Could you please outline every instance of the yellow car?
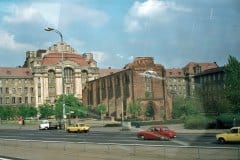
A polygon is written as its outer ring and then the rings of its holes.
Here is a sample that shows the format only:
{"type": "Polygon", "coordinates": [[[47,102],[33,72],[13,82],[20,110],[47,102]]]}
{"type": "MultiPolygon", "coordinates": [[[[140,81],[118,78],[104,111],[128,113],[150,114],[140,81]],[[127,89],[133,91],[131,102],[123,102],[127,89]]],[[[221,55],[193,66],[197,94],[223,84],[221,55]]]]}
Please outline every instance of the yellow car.
{"type": "Polygon", "coordinates": [[[240,127],[232,127],[230,130],[230,132],[219,134],[216,135],[216,138],[219,143],[232,142],[240,142],[240,127]]]}
{"type": "Polygon", "coordinates": [[[90,128],[90,127],[85,124],[81,123],[78,123],[72,126],[69,126],[66,128],[67,132],[70,132],[68,133],[73,132],[79,132],[77,133],[85,132],[85,133],[89,132],[90,128]]]}

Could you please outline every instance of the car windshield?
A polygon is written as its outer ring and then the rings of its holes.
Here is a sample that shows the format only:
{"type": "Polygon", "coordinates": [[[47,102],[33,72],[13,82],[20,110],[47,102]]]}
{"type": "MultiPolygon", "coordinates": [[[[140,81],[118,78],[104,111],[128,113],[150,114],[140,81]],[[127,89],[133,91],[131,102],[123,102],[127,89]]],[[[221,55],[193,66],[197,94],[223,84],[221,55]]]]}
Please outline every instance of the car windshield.
{"type": "Polygon", "coordinates": [[[238,129],[237,128],[235,129],[231,129],[231,131],[229,132],[234,133],[238,133],[238,129]]]}

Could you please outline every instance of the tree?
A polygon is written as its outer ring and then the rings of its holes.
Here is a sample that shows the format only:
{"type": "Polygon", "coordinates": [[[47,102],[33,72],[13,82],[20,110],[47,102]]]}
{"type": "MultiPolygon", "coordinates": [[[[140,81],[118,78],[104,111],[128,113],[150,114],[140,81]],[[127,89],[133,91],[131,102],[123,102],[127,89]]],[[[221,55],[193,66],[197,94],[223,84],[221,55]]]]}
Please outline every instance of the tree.
{"type": "Polygon", "coordinates": [[[44,104],[40,106],[39,105],[39,110],[41,118],[47,118],[53,115],[54,115],[54,110],[52,106],[48,104],[44,104]]]}
{"type": "Polygon", "coordinates": [[[187,97],[175,96],[173,100],[173,118],[179,118],[187,116],[194,114],[197,114],[203,112],[203,108],[199,98],[195,97],[187,97]]]}
{"type": "Polygon", "coordinates": [[[78,98],[74,97],[73,93],[68,95],[64,95],[64,98],[63,95],[59,97],[60,98],[56,101],[55,108],[55,114],[56,118],[63,118],[63,101],[65,104],[65,113],[68,114],[73,113],[74,115],[72,116],[81,117],[86,116],[88,112],[87,109],[78,98]]]}
{"type": "Polygon", "coordinates": [[[147,106],[145,113],[145,116],[148,117],[153,117],[154,115],[154,111],[153,106],[147,106]]]}
{"type": "Polygon", "coordinates": [[[18,110],[17,109],[17,114],[18,116],[22,116],[23,118],[30,117],[36,117],[37,115],[37,109],[35,107],[31,106],[19,105],[21,106],[17,106],[18,110]]]}
{"type": "Polygon", "coordinates": [[[240,63],[235,57],[231,56],[229,56],[227,65],[225,67],[225,93],[226,97],[230,102],[232,105],[232,111],[235,112],[240,112],[240,76],[240,63]]]}
{"type": "Polygon", "coordinates": [[[105,114],[106,110],[106,105],[102,104],[99,104],[95,110],[98,114],[100,114],[102,120],[102,114],[105,114]]]}
{"type": "Polygon", "coordinates": [[[129,103],[128,106],[128,111],[132,116],[133,118],[137,118],[136,117],[141,115],[142,113],[142,109],[139,101],[133,101],[129,103]]]}
{"type": "Polygon", "coordinates": [[[15,107],[5,106],[0,106],[0,119],[5,119],[6,120],[11,119],[16,117],[16,108],[15,107]]]}

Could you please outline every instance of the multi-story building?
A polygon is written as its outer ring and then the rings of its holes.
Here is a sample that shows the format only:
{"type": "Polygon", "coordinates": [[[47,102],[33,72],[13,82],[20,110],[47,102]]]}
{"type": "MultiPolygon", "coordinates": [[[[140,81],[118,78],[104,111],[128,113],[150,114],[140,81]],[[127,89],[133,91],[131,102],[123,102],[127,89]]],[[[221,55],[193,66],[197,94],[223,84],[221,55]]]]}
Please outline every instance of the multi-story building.
{"type": "Polygon", "coordinates": [[[206,70],[194,76],[194,80],[196,85],[196,90],[198,94],[201,98],[204,105],[207,109],[208,112],[215,111],[221,112],[221,105],[227,105],[223,103],[227,102],[225,100],[226,98],[224,94],[224,79],[225,81],[224,67],[217,67],[219,68],[214,68],[206,70]]]}
{"type": "MultiPolygon", "coordinates": [[[[127,65],[121,70],[116,71],[114,69],[111,73],[111,68],[107,71],[112,74],[105,74],[99,78],[88,82],[86,87],[84,90],[84,104],[94,108],[98,106],[99,104],[103,104],[107,106],[107,115],[117,118],[121,118],[122,114],[126,117],[132,116],[127,111],[128,103],[139,100],[143,109],[149,108],[154,111],[153,118],[157,120],[171,119],[172,105],[171,97],[168,94],[166,89],[165,74],[165,70],[163,66],[159,64],[155,64],[152,57],[137,57],[133,62],[127,65]],[[149,71],[150,72],[154,73],[153,77],[148,75],[149,71]]],[[[107,72],[105,69],[103,73],[107,72]]]]}
{"type": "Polygon", "coordinates": [[[0,68],[0,105],[8,105],[27,104],[35,105],[35,93],[34,88],[33,77],[31,69],[27,68],[15,68],[4,67],[0,68]]]}
{"type": "Polygon", "coordinates": [[[184,71],[184,75],[186,76],[186,82],[187,80],[186,87],[187,96],[193,96],[194,94],[196,84],[194,80],[194,76],[201,73],[202,72],[209,69],[216,68],[219,66],[215,63],[217,62],[209,63],[201,63],[192,62],[188,63],[183,69],[184,71]]]}
{"type": "Polygon", "coordinates": [[[215,62],[211,63],[203,63],[191,62],[186,65],[186,66],[182,68],[172,69],[167,69],[166,72],[167,89],[169,93],[170,93],[173,95],[177,95],[186,97],[187,96],[193,96],[195,91],[196,83],[194,77],[199,74],[209,69],[216,68],[218,68],[218,66],[215,62]]]}
{"type": "Polygon", "coordinates": [[[73,94],[82,101],[82,91],[87,81],[96,79],[99,75],[99,70],[96,62],[93,58],[93,56],[91,53],[79,54],[69,45],[63,42],[52,45],[46,50],[28,51],[26,54],[26,58],[25,62],[23,66],[18,68],[0,68],[0,105],[17,105],[25,103],[26,104],[31,104],[37,107],[42,104],[47,103],[53,104],[58,97],[62,94],[73,94]]]}
{"type": "Polygon", "coordinates": [[[187,92],[186,91],[186,83],[187,85],[186,79],[184,74],[183,69],[178,69],[172,68],[174,69],[166,69],[166,75],[167,79],[166,80],[168,93],[174,96],[177,95],[181,96],[186,97],[187,92]]]}

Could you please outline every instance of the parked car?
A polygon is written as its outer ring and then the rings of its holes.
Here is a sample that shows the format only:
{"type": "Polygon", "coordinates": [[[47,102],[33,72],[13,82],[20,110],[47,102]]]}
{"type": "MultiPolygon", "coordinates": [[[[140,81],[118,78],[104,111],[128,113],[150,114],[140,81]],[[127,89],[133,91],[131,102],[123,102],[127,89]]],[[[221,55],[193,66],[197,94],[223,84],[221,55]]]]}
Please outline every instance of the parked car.
{"type": "Polygon", "coordinates": [[[85,133],[89,132],[90,128],[90,127],[85,124],[81,123],[78,123],[72,126],[69,126],[66,128],[67,132],[70,132],[68,133],[73,132],[79,132],[77,133],[85,132],[85,133]]]}
{"type": "Polygon", "coordinates": [[[141,139],[148,140],[170,140],[172,138],[176,137],[176,132],[172,130],[171,131],[168,127],[164,126],[158,125],[157,126],[153,126],[144,131],[140,131],[137,133],[137,137],[141,139]]]}
{"type": "Polygon", "coordinates": [[[39,125],[39,130],[45,130],[56,129],[60,129],[61,128],[60,123],[59,124],[56,120],[56,122],[54,121],[55,122],[47,120],[42,120],[39,125]]]}
{"type": "Polygon", "coordinates": [[[216,138],[218,142],[222,144],[228,142],[240,142],[240,127],[232,127],[229,132],[220,134],[216,134],[216,138]]]}

